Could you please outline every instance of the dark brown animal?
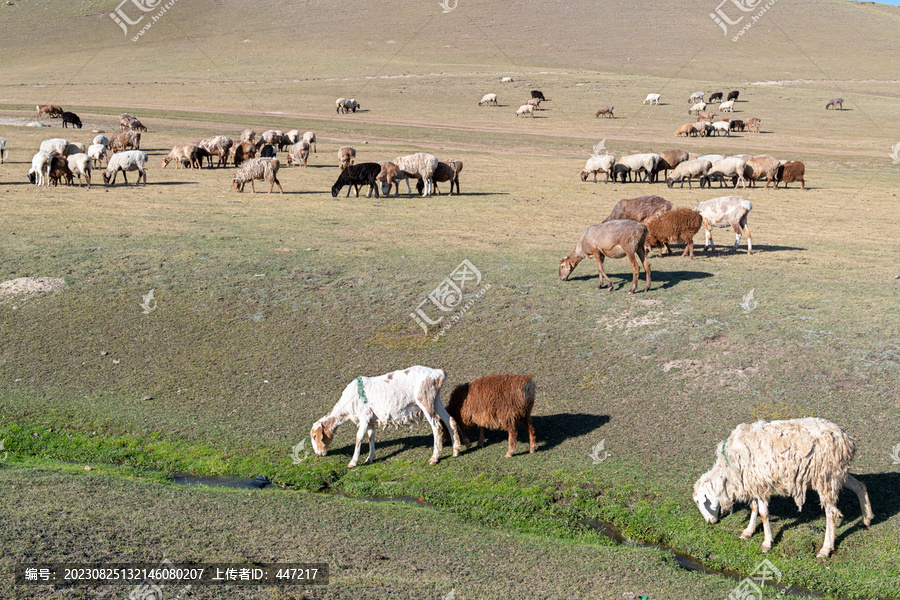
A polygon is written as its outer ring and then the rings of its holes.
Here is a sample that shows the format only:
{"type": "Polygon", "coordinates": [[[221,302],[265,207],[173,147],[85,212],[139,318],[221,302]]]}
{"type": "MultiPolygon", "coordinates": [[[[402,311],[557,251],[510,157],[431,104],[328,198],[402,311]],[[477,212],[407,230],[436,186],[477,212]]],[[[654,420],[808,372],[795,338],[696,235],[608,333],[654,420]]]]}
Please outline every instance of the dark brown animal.
{"type": "Polygon", "coordinates": [[[660,159],[654,172],[652,180],[654,181],[658,181],[658,175],[660,171],[665,171],[665,175],[667,176],[670,169],[674,169],[679,163],[689,160],[689,155],[686,151],[678,149],[673,150],[667,150],[659,153],[660,155],[660,159]]]}
{"type": "Polygon", "coordinates": [[[716,93],[712,93],[709,97],[708,103],[711,103],[717,101],[722,102],[723,97],[723,93],[722,92],[718,92],[716,93]]]}
{"type": "Polygon", "coordinates": [[[80,119],[77,114],[70,112],[63,112],[61,116],[62,120],[62,127],[67,128],[69,124],[76,128],[81,129],[83,125],[80,119]]]}
{"type": "Polygon", "coordinates": [[[731,131],[739,131],[743,132],[745,129],[745,122],[742,120],[732,120],[730,123],[730,127],[731,131]]]}
{"type": "Polygon", "coordinates": [[[654,247],[659,247],[659,257],[662,257],[663,249],[671,256],[671,250],[667,244],[674,243],[685,243],[685,248],[682,256],[689,255],[692,260],[694,256],[693,247],[693,239],[702,225],[703,218],[699,212],[685,208],[677,208],[651,217],[645,223],[648,230],[646,241],[646,249],[649,256],[654,247]]]}
{"type": "Polygon", "coordinates": [[[614,106],[610,105],[606,105],[599,108],[594,118],[598,118],[602,116],[605,118],[614,118],[613,109],[614,111],[614,106]]]}
{"type": "Polygon", "coordinates": [[[600,281],[598,288],[604,287],[604,278],[612,292],[612,284],[603,269],[604,257],[615,258],[627,257],[633,269],[633,279],[629,295],[636,291],[640,270],[638,259],[643,263],[646,276],[645,292],[649,290],[651,277],[649,263],[645,249],[647,230],[646,225],[630,220],[613,220],[592,226],[584,233],[573,251],[561,260],[559,267],[560,280],[566,281],[579,262],[588,257],[594,258],[598,266],[600,281]]]}
{"type": "Polygon", "coordinates": [[[826,105],[826,110],[830,108],[843,110],[842,108],[843,98],[832,98],[826,105]]]}
{"type": "Polygon", "coordinates": [[[55,186],[59,185],[60,180],[65,177],[66,185],[71,185],[74,175],[68,165],[67,158],[53,155],[49,174],[50,182],[55,186]]]}
{"type": "Polygon", "coordinates": [[[728,95],[726,99],[726,101],[735,100],[737,100],[739,95],[739,91],[731,91],[728,95]]]}
{"type": "Polygon", "coordinates": [[[109,140],[108,149],[111,154],[128,149],[140,150],[140,144],[141,134],[128,130],[123,130],[112,133],[109,140]]]}
{"type": "MultiPolygon", "coordinates": [[[[440,161],[437,168],[434,173],[434,194],[441,195],[437,185],[438,182],[450,182],[450,195],[453,195],[454,184],[456,187],[456,192],[459,196],[459,175],[463,166],[462,161],[451,159],[445,161],[440,161]]],[[[416,186],[418,194],[422,194],[424,190],[424,183],[422,179],[418,179],[416,186]]]]}
{"type": "Polygon", "coordinates": [[[777,188],[779,182],[783,181],[786,189],[788,183],[800,181],[801,185],[801,189],[805,189],[805,182],[804,178],[805,172],[805,166],[803,162],[799,161],[787,161],[780,165],[777,170],[775,186],[777,188]]]}
{"type": "Polygon", "coordinates": [[[663,212],[668,211],[672,209],[672,203],[659,196],[651,195],[628,199],[622,199],[614,206],[610,214],[603,222],[607,222],[626,219],[638,222],[642,222],[654,215],[663,212]]]}
{"type": "Polygon", "coordinates": [[[61,118],[64,111],[60,106],[56,105],[49,104],[47,105],[36,105],[37,115],[37,119],[39,120],[43,114],[47,114],[49,118],[61,118]]]}
{"type": "Polygon", "coordinates": [[[257,146],[250,142],[242,142],[233,146],[233,162],[234,166],[238,167],[246,160],[255,158],[257,153],[257,146]]]}
{"type": "Polygon", "coordinates": [[[505,429],[508,433],[508,450],[505,457],[511,457],[515,451],[517,439],[516,423],[521,423],[527,428],[529,436],[529,452],[534,453],[536,449],[536,438],[531,416],[535,398],[535,386],[531,375],[501,374],[493,374],[457,386],[453,391],[446,408],[451,417],[455,420],[462,443],[470,448],[470,442],[464,429],[473,425],[479,426],[479,436],[478,447],[484,447],[484,429],[505,429]]]}
{"type": "Polygon", "coordinates": [[[536,99],[538,99],[542,101],[546,101],[545,97],[544,96],[541,91],[537,90],[533,90],[529,93],[531,94],[531,98],[536,99]]]}

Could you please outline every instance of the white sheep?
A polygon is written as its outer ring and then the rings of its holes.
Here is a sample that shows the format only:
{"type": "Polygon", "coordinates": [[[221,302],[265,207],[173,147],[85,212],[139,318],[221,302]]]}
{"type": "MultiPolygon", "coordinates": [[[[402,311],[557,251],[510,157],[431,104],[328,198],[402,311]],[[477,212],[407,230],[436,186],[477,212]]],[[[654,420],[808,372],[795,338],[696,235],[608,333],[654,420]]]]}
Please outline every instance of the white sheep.
{"type": "Polygon", "coordinates": [[[145,186],[147,182],[145,166],[149,157],[145,152],[138,150],[128,150],[114,154],[108,161],[107,167],[103,175],[104,183],[114,185],[118,172],[122,171],[125,184],[128,185],[126,173],[130,171],[138,171],[138,178],[135,186],[143,179],[145,186]]]}
{"type": "Polygon", "coordinates": [[[511,83],[514,81],[512,77],[506,76],[504,77],[500,77],[500,82],[505,83],[511,83]]]}
{"type": "Polygon", "coordinates": [[[660,159],[660,155],[653,153],[646,153],[642,154],[628,155],[619,158],[616,162],[615,169],[617,174],[621,174],[624,182],[629,173],[633,173],[636,180],[642,171],[646,174],[645,181],[649,182],[652,175],[655,172],[660,159]]]}
{"type": "Polygon", "coordinates": [[[44,150],[41,150],[33,156],[31,169],[29,170],[28,175],[30,182],[35,184],[39,187],[44,184],[50,186],[49,176],[52,162],[52,155],[44,150]]]}
{"type": "Polygon", "coordinates": [[[731,226],[736,235],[733,249],[736,251],[742,234],[747,235],[748,254],[752,252],[752,240],[748,224],[748,215],[752,208],[751,202],[738,196],[724,196],[700,202],[695,209],[703,218],[703,227],[705,231],[705,243],[704,250],[714,249],[711,233],[711,227],[726,227],[731,226]]]}
{"type": "Polygon", "coordinates": [[[827,558],[834,549],[836,518],[843,516],[836,506],[841,488],[846,487],[855,492],[860,503],[863,524],[868,527],[874,517],[865,485],[849,474],[848,470],[855,453],[855,445],[851,437],[837,425],[820,417],[737,425],[728,438],[717,445],[714,466],[696,481],[693,498],[705,520],[716,524],[721,513],[730,510],[735,502],[750,502],[751,513],[748,525],[740,535],[742,539],[749,539],[755,532],[757,514],[761,517],[764,530],[763,552],[770,552],[774,540],[769,520],[768,503],[772,492],[792,498],[800,511],[805,502],[807,490],[811,488],[817,492],[826,516],[825,540],[816,557],[827,558]]]}
{"type": "Polygon", "coordinates": [[[249,128],[244,130],[243,130],[240,136],[240,140],[242,143],[245,142],[254,143],[255,141],[256,134],[255,130],[249,128]]]}
{"type": "Polygon", "coordinates": [[[68,155],[69,143],[67,140],[60,138],[54,138],[41,142],[39,150],[46,152],[51,155],[55,154],[62,157],[66,157],[68,155]]]}
{"type": "Polygon", "coordinates": [[[695,101],[699,102],[703,102],[704,96],[704,92],[700,91],[699,92],[695,92],[690,95],[688,102],[690,103],[694,103],[695,101]]]}
{"type": "Polygon", "coordinates": [[[705,110],[707,105],[703,101],[698,102],[700,103],[694,104],[689,108],[689,114],[693,113],[694,112],[698,112],[705,110]]]}
{"type": "Polygon", "coordinates": [[[597,182],[597,173],[601,172],[605,173],[605,181],[607,184],[612,173],[615,180],[614,169],[617,160],[614,155],[605,154],[607,155],[592,155],[587,161],[584,169],[581,174],[581,180],[586,182],[589,175],[593,172],[594,178],[594,182],[597,182]]]}
{"type": "Polygon", "coordinates": [[[317,153],[316,148],[316,135],[313,131],[308,131],[303,134],[302,139],[309,143],[314,153],[317,153]]]}
{"type": "Polygon", "coordinates": [[[247,181],[251,183],[252,192],[255,193],[255,188],[254,181],[258,179],[270,182],[270,189],[268,193],[271,193],[275,185],[278,185],[280,193],[283,193],[283,189],[277,177],[280,164],[277,158],[252,158],[242,162],[233,179],[233,189],[238,192],[242,192],[247,181]]]}
{"type": "Polygon", "coordinates": [[[68,145],[66,157],[78,153],[87,153],[87,148],[85,144],[78,142],[70,142],[68,145]]]}
{"type": "Polygon", "coordinates": [[[393,160],[400,170],[405,171],[410,177],[414,177],[423,181],[424,185],[423,197],[432,195],[434,184],[433,177],[439,161],[434,155],[427,153],[414,153],[416,154],[398,157],[393,160]]]}
{"type": "Polygon", "coordinates": [[[747,166],[747,161],[734,157],[724,158],[713,163],[711,168],[706,177],[706,183],[711,186],[711,181],[717,178],[720,182],[720,187],[727,185],[726,179],[730,177],[735,178],[734,187],[739,183],[746,189],[747,184],[745,176],[749,174],[747,166]]]}
{"type": "Polygon", "coordinates": [[[526,104],[519,107],[515,113],[516,117],[528,115],[534,116],[534,106],[526,104]]]}
{"type": "Polygon", "coordinates": [[[497,94],[493,93],[488,93],[487,95],[486,93],[478,104],[480,106],[486,105],[491,106],[498,106],[498,101],[497,94]]]}
{"type": "Polygon", "coordinates": [[[50,126],[39,121],[34,121],[36,122],[30,122],[25,125],[28,127],[48,127],[50,126]]]}
{"type": "Polygon", "coordinates": [[[307,161],[310,147],[309,143],[304,140],[300,140],[291,146],[288,152],[287,163],[289,166],[296,163],[300,166],[307,166],[307,161]]]}
{"type": "Polygon", "coordinates": [[[428,464],[435,465],[439,460],[443,445],[440,421],[444,423],[454,441],[453,454],[455,458],[461,450],[456,423],[445,409],[440,397],[440,390],[446,378],[446,374],[443,370],[418,365],[375,377],[358,377],[346,386],[339,400],[328,414],[314,423],[310,435],[314,452],[319,456],[325,455],[338,427],[347,421],[351,421],[358,426],[354,454],[348,465],[351,469],[357,466],[360,456],[363,439],[368,435],[369,443],[369,454],[365,462],[370,464],[375,458],[374,430],[376,426],[385,427],[389,425],[416,425],[425,420],[431,427],[434,441],[433,454],[428,464]]]}
{"type": "Polygon", "coordinates": [[[710,169],[712,164],[709,160],[698,158],[699,159],[690,160],[679,163],[668,178],[666,179],[666,183],[669,188],[673,187],[674,183],[680,183],[682,188],[685,180],[689,182],[689,189],[692,189],[691,180],[696,178],[702,181],[710,169]]]}
{"type": "Polygon", "coordinates": [[[285,133],[283,137],[283,142],[287,145],[293,145],[300,141],[301,137],[299,130],[293,129],[285,133]]]}
{"type": "Polygon", "coordinates": [[[94,168],[100,168],[104,159],[108,161],[106,146],[99,144],[93,144],[89,146],[87,154],[92,159],[94,168]]]}
{"type": "Polygon", "coordinates": [[[348,113],[352,111],[354,113],[361,108],[360,104],[354,99],[338,98],[335,102],[337,108],[336,112],[340,113],[341,112],[348,113]]]}
{"type": "Polygon", "coordinates": [[[650,105],[655,104],[659,105],[659,101],[662,95],[658,93],[653,93],[649,94],[641,104],[646,104],[649,102],[650,105]]]}
{"type": "Polygon", "coordinates": [[[92,139],[92,145],[96,144],[100,144],[107,148],[109,144],[109,139],[105,135],[99,134],[92,139]]]}
{"type": "Polygon", "coordinates": [[[708,155],[702,155],[696,158],[707,160],[714,164],[719,161],[725,159],[725,156],[720,154],[710,154],[708,155]]]}
{"type": "Polygon", "coordinates": [[[79,187],[81,187],[81,179],[83,175],[87,184],[87,188],[90,189],[91,183],[91,175],[92,161],[88,154],[82,153],[78,153],[76,154],[72,154],[67,157],[68,166],[73,175],[78,175],[79,183],[79,187]]]}
{"type": "Polygon", "coordinates": [[[0,136],[0,164],[3,164],[4,160],[8,157],[8,153],[6,149],[6,139],[0,136]]]}
{"type": "Polygon", "coordinates": [[[711,124],[710,132],[715,132],[717,136],[721,133],[724,132],[726,136],[730,136],[730,121],[716,121],[711,124]]]}
{"type": "Polygon", "coordinates": [[[735,100],[732,99],[721,103],[719,107],[720,111],[725,112],[734,112],[734,104],[735,100]]]}

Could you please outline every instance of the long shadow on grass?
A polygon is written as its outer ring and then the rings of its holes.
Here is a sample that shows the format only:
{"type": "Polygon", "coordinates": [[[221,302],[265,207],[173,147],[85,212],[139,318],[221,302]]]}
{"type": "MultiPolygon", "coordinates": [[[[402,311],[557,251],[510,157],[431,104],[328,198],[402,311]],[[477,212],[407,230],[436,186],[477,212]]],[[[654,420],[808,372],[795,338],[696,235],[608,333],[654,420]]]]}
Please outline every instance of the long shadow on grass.
{"type": "MultiPolygon", "coordinates": [[[[712,277],[713,274],[700,271],[664,271],[656,270],[651,266],[651,291],[670,288],[679,283],[712,277]]],[[[613,284],[613,292],[630,287],[633,276],[631,272],[615,273],[606,272],[613,284]]],[[[584,274],[577,277],[571,277],[568,281],[577,281],[592,280],[599,283],[598,274],[584,274]]],[[[645,283],[645,276],[642,271],[638,283],[637,291],[642,293],[645,283]]],[[[599,291],[608,291],[607,287],[599,291]]]]}

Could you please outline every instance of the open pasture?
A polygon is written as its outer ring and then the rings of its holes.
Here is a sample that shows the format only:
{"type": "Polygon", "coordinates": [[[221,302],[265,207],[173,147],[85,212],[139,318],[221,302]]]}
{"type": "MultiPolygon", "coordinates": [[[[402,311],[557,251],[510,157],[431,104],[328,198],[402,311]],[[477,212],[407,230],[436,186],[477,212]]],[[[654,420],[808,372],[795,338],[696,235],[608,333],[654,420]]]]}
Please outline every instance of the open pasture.
{"type": "MultiPolygon", "coordinates": [[[[736,581],[679,571],[665,552],[617,547],[577,521],[603,519],[641,543],[665,545],[714,567],[748,575],[767,557],[790,583],[838,597],[900,597],[896,541],[900,532],[897,402],[900,385],[897,218],[898,168],[889,153],[899,139],[900,100],[890,66],[896,51],[897,9],[834,1],[812,3],[815,11],[779,2],[736,43],[722,37],[706,3],[645,3],[622,18],[609,7],[506,6],[463,2],[454,11],[398,5],[398,14],[364,5],[349,18],[322,2],[303,6],[304,45],[283,44],[290,9],[278,0],[253,3],[271,29],[243,30],[240,2],[177,3],[137,43],[123,39],[104,2],[37,2],[4,7],[4,81],[0,82],[0,131],[10,155],[0,167],[0,281],[32,276],[64,278],[66,289],[52,293],[0,296],[0,437],[9,453],[0,474],[13,487],[0,530],[4,547],[26,534],[37,540],[0,558],[0,571],[26,560],[329,560],[333,586],[306,592],[243,590],[240,597],[395,598],[520,596],[621,598],[623,592],[686,598],[726,597],[736,581]],[[858,449],[850,471],[867,486],[876,519],[864,529],[855,495],[842,492],[836,551],[827,561],[814,558],[826,524],[814,493],[799,514],[789,498],[772,500],[775,547],[762,555],[761,536],[738,540],[750,511],[740,504],[717,525],[706,525],[690,498],[694,481],[712,465],[716,446],[738,423],[807,416],[827,417],[853,435],[858,449]],[[352,424],[340,429],[325,458],[312,455],[308,431],[356,377],[378,375],[416,364],[446,370],[445,403],[455,385],[492,373],[532,373],[537,390],[532,417],[539,447],[529,455],[521,427],[516,454],[506,459],[506,432],[488,431],[486,444],[429,466],[430,428],[379,431],[375,464],[347,468],[354,444],[352,424]],[[605,261],[614,290],[598,290],[596,264],[586,260],[562,283],[556,267],[590,225],[603,221],[617,200],[653,194],[686,209],[712,197],[735,194],[752,201],[753,255],[726,229],[713,230],[717,250],[704,252],[698,233],[694,259],[651,255],[651,290],[628,295],[632,271],[625,259],[605,261]],[[581,182],[579,172],[599,142],[614,155],[680,148],[696,154],[765,154],[806,163],[806,189],[667,188],[665,184],[581,182]],[[92,188],[31,186],[26,175],[41,141],[56,136],[88,144],[98,130],[115,131],[120,112],[135,114],[147,127],[140,148],[149,154],[148,185],[105,186],[97,170],[92,188]],[[231,191],[235,168],[162,169],[171,146],[221,134],[237,139],[246,127],[317,132],[308,167],[287,167],[280,152],[282,195],[231,191]],[[330,195],[337,173],[337,149],[355,146],[358,164],[422,151],[463,161],[460,195],[407,196],[330,195]],[[760,117],[761,133],[735,132],[729,137],[675,138],[696,91],[741,91],[732,118],[760,117]],[[184,490],[165,483],[172,473],[267,478],[302,492],[184,490]],[[451,312],[421,302],[466,260],[481,277],[451,312]],[[22,45],[50,47],[28,33],[63,24],[86,41],[79,50],[32,61],[22,45]],[[79,114],[85,128],[30,128],[35,104],[53,103],[79,114]],[[386,507],[309,494],[325,491],[361,497],[412,496],[439,508],[386,507]],[[547,96],[533,119],[513,115],[534,88],[547,96]],[[624,19],[600,48],[588,24],[624,19]],[[342,534],[328,539],[290,520],[293,513],[342,534]],[[427,335],[411,316],[419,308],[444,320],[427,335]],[[662,24],[696,22],[703,53],[686,47],[688,28],[662,24]],[[335,114],[337,97],[357,98],[361,111],[335,114]],[[131,518],[154,527],[116,536],[131,518]],[[184,530],[204,518],[191,543],[179,541],[184,530]],[[124,507],[122,520],[98,508],[105,502],[124,507]],[[602,105],[615,105],[615,119],[593,117],[602,105]],[[485,93],[497,93],[499,106],[477,106],[485,93]],[[835,96],[845,97],[844,111],[824,110],[835,96]],[[648,93],[661,93],[659,106],[640,104],[648,93]],[[517,552],[530,553],[516,568],[505,566],[517,552]],[[37,517],[59,511],[59,523],[37,517]],[[872,33],[857,40],[853,26],[872,33]]],[[[2,579],[0,596],[33,597],[2,579]]],[[[196,597],[225,597],[222,589],[196,588],[196,597]]]]}

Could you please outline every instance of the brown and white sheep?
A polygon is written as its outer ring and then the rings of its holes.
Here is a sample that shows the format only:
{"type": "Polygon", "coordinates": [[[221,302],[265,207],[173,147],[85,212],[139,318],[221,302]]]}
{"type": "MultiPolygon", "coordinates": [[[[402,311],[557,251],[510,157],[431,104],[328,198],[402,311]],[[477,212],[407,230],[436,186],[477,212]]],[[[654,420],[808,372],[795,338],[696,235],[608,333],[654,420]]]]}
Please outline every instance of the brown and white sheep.
{"type": "Polygon", "coordinates": [[[842,515],[837,506],[840,490],[846,486],[856,494],[860,504],[863,524],[868,528],[874,517],[865,485],[849,474],[849,466],[855,455],[855,443],[845,431],[833,423],[819,417],[737,425],[728,438],[717,445],[714,466],[697,480],[694,486],[693,499],[705,520],[714,525],[722,513],[731,510],[735,502],[749,502],[751,507],[750,521],[739,537],[747,540],[755,533],[757,514],[761,517],[764,531],[763,552],[771,551],[774,540],[769,519],[768,503],[772,493],[791,497],[800,511],[805,502],[807,490],[811,488],[817,492],[826,516],[825,539],[816,557],[827,558],[834,549],[836,521],[842,515]]]}
{"type": "Polygon", "coordinates": [[[540,104],[541,100],[538,98],[530,98],[526,103],[526,104],[534,107],[534,110],[541,110],[540,108],[540,104]]]}
{"type": "Polygon", "coordinates": [[[212,156],[218,156],[217,166],[227,166],[227,164],[231,149],[234,144],[233,140],[223,135],[219,135],[201,141],[198,145],[209,153],[208,165],[212,167],[212,156]]]}
{"type": "Polygon", "coordinates": [[[689,156],[686,151],[679,149],[674,149],[672,150],[667,150],[659,153],[660,158],[653,173],[653,181],[658,181],[658,176],[661,171],[665,171],[665,175],[668,175],[668,171],[677,167],[680,163],[688,160],[689,156]]]}
{"type": "Polygon", "coordinates": [[[438,166],[438,160],[434,155],[427,153],[416,153],[411,155],[403,156],[395,158],[393,162],[398,165],[399,169],[406,172],[409,176],[425,181],[423,197],[432,195],[434,185],[433,175],[438,166]]]}
{"type": "Polygon", "coordinates": [[[37,114],[37,118],[39,121],[43,114],[47,114],[49,118],[61,118],[64,111],[60,106],[56,105],[49,104],[47,105],[36,105],[37,114]]]}
{"type": "Polygon", "coordinates": [[[312,149],[313,153],[317,153],[316,144],[316,134],[311,131],[307,131],[302,135],[302,139],[310,144],[312,149]]]}
{"type": "Polygon", "coordinates": [[[649,262],[645,250],[647,227],[641,223],[629,220],[619,219],[594,225],[587,229],[572,252],[561,260],[559,266],[559,276],[562,281],[566,281],[574,269],[581,260],[591,257],[595,259],[598,267],[600,282],[598,288],[604,287],[604,277],[611,292],[613,288],[611,282],[603,269],[604,258],[618,258],[627,257],[633,269],[633,279],[629,295],[636,291],[640,270],[639,261],[643,263],[646,276],[645,292],[649,290],[651,279],[649,262]]]}
{"type": "Polygon", "coordinates": [[[537,445],[534,428],[531,419],[531,414],[535,400],[535,386],[531,375],[503,374],[492,374],[455,387],[446,406],[447,412],[456,423],[459,436],[467,449],[471,445],[464,428],[474,425],[479,427],[478,447],[484,447],[484,428],[506,430],[508,434],[508,447],[506,458],[512,457],[516,449],[517,437],[517,423],[521,423],[527,430],[529,437],[529,453],[535,453],[537,445]]]}
{"type": "Polygon", "coordinates": [[[704,250],[714,249],[711,233],[712,227],[726,227],[731,226],[736,236],[733,248],[736,252],[742,234],[747,235],[748,254],[752,253],[752,239],[748,224],[748,216],[752,208],[751,202],[738,196],[725,196],[702,201],[695,208],[703,217],[702,227],[705,231],[705,243],[704,250]]]}
{"type": "Polygon", "coordinates": [[[255,130],[249,128],[244,130],[243,130],[240,136],[240,142],[246,142],[255,143],[256,134],[255,130]]]}
{"type": "Polygon", "coordinates": [[[610,105],[606,105],[600,107],[600,108],[595,115],[595,118],[603,117],[606,118],[614,118],[614,106],[610,105]]]}
{"type": "Polygon", "coordinates": [[[338,149],[339,168],[342,170],[354,162],[356,155],[356,149],[350,146],[345,146],[338,149]]]}
{"type": "Polygon", "coordinates": [[[604,222],[626,219],[638,222],[642,222],[654,215],[671,210],[672,203],[659,196],[653,195],[648,195],[635,198],[627,199],[623,199],[616,203],[611,212],[604,222]]]}
{"type": "Polygon", "coordinates": [[[405,180],[408,187],[408,193],[411,194],[411,188],[409,185],[409,177],[407,173],[399,169],[398,165],[390,161],[380,161],[381,169],[375,180],[380,183],[383,195],[390,195],[391,186],[396,186],[395,195],[399,197],[399,182],[405,180]]]}
{"type": "Polygon", "coordinates": [[[805,189],[805,166],[803,162],[799,161],[784,161],[779,166],[777,170],[775,187],[777,188],[779,182],[784,182],[784,187],[787,188],[787,183],[794,182],[800,181],[801,185],[801,189],[805,189]]]}
{"type": "MultiPolygon", "coordinates": [[[[450,195],[453,195],[454,184],[457,190],[457,196],[459,193],[459,184],[458,177],[459,173],[462,169],[462,161],[451,159],[445,161],[439,161],[438,166],[435,170],[433,175],[434,183],[434,194],[441,195],[437,185],[440,182],[450,182],[450,195]]],[[[417,192],[421,194],[424,189],[424,182],[420,179],[416,183],[417,192]]]]}
{"type": "Polygon", "coordinates": [[[251,142],[242,142],[233,146],[230,153],[234,166],[239,167],[247,160],[256,158],[257,148],[255,144],[251,142]]]}
{"type": "Polygon", "coordinates": [[[766,190],[770,183],[776,183],[777,171],[780,164],[780,161],[768,155],[757,155],[746,161],[746,165],[750,169],[749,180],[751,187],[755,187],[756,180],[765,177],[766,179],[766,190]]]}
{"type": "Polygon", "coordinates": [[[255,193],[254,180],[265,180],[270,183],[270,189],[268,193],[271,193],[275,185],[278,185],[280,193],[283,193],[283,189],[277,178],[277,173],[280,165],[277,158],[252,158],[243,162],[235,174],[233,181],[233,189],[238,192],[243,192],[244,187],[247,182],[251,183],[252,192],[255,193]]]}
{"type": "Polygon", "coordinates": [[[713,93],[709,96],[708,103],[719,102],[721,103],[723,98],[723,93],[721,92],[715,92],[717,93],[713,93]]]}
{"type": "Polygon", "coordinates": [[[185,162],[189,163],[191,169],[196,168],[201,168],[200,161],[198,154],[199,146],[191,144],[181,144],[173,147],[161,163],[164,170],[170,162],[175,160],[177,169],[182,168],[185,162]]]}
{"type": "Polygon", "coordinates": [[[289,165],[297,164],[300,166],[306,166],[310,148],[310,144],[304,140],[301,139],[290,147],[288,152],[287,163],[289,165]]]}
{"type": "Polygon", "coordinates": [[[129,150],[140,150],[141,133],[129,130],[121,130],[113,133],[110,138],[108,148],[109,152],[113,154],[120,151],[129,150]]]}
{"type": "Polygon", "coordinates": [[[838,98],[834,98],[829,101],[826,105],[826,111],[830,108],[843,110],[842,106],[844,99],[839,97],[838,98]]]}
{"type": "Polygon", "coordinates": [[[661,258],[664,250],[671,255],[669,243],[685,243],[685,248],[681,256],[689,255],[692,260],[694,258],[693,245],[693,238],[702,226],[703,218],[699,212],[685,208],[678,208],[658,214],[644,221],[648,231],[645,244],[648,255],[652,254],[652,248],[659,246],[659,257],[661,258]]]}
{"type": "Polygon", "coordinates": [[[755,130],[758,135],[760,132],[761,119],[755,117],[746,120],[745,122],[747,130],[751,132],[755,130]]]}
{"type": "Polygon", "coordinates": [[[698,122],[707,121],[711,122],[715,120],[716,115],[716,111],[706,111],[704,110],[699,113],[696,120],[698,122]]]}

